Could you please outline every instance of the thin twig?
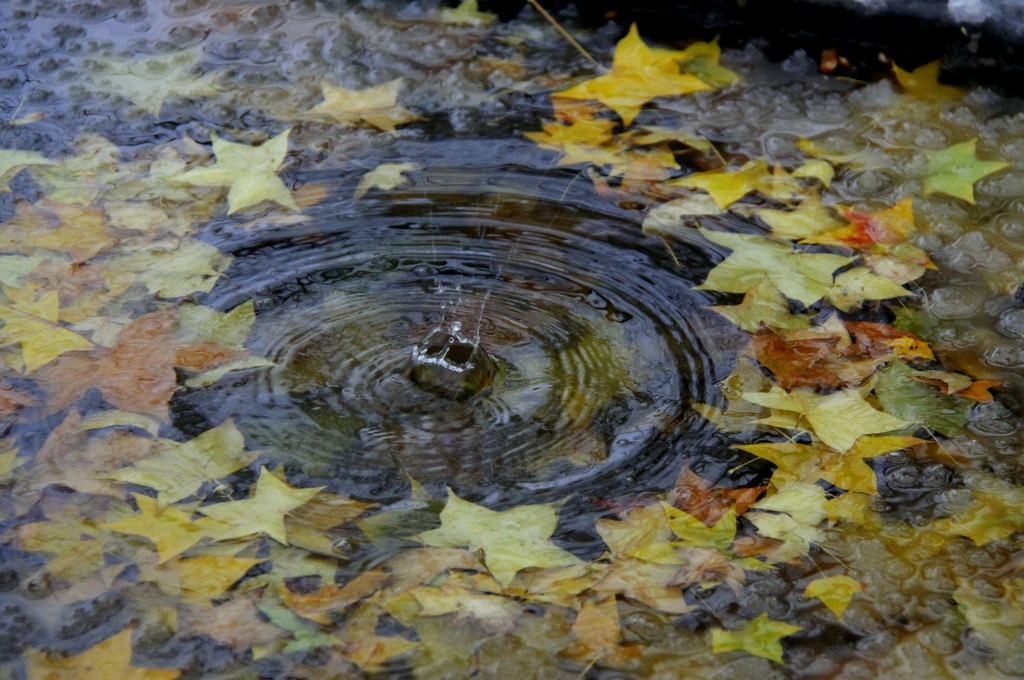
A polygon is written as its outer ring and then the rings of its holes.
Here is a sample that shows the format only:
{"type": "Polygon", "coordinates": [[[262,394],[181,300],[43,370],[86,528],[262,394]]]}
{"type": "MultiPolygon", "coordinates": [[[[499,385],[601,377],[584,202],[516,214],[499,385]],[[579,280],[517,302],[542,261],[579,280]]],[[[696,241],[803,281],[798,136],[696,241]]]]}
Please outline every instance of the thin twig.
{"type": "Polygon", "coordinates": [[[542,17],[552,25],[556,31],[586,59],[590,63],[603,71],[607,69],[594,59],[578,41],[567,31],[541,6],[537,0],[526,0],[534,9],[540,13],[542,17]]]}

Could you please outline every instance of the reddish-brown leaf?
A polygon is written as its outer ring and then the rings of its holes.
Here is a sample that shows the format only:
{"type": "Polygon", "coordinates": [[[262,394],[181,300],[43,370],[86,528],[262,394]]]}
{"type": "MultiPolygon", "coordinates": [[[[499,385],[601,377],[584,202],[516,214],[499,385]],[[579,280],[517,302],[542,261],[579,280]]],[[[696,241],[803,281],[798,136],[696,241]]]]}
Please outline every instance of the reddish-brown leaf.
{"type": "Polygon", "coordinates": [[[709,527],[714,526],[730,507],[734,507],[737,514],[743,514],[767,487],[723,488],[718,486],[685,468],[677,479],[668,499],[671,504],[699,520],[709,527]]]}
{"type": "Polygon", "coordinates": [[[178,367],[199,371],[210,369],[239,355],[240,351],[207,341],[183,340],[175,334],[175,309],[171,308],[141,316],[123,329],[115,346],[87,352],[69,353],[51,362],[36,373],[40,382],[50,393],[49,411],[54,413],[77,401],[87,391],[94,388],[101,391],[106,401],[122,410],[153,415],[166,421],[168,404],[176,389],[177,377],[173,368],[178,367]]]}

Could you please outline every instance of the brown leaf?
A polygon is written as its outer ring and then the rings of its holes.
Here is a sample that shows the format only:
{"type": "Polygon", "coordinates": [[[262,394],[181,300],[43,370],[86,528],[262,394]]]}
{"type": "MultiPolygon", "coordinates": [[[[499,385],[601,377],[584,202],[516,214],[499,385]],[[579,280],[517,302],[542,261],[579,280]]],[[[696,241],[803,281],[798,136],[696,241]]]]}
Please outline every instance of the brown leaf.
{"type": "Polygon", "coordinates": [[[163,420],[168,419],[168,404],[176,389],[177,377],[173,368],[180,367],[195,370],[206,370],[240,355],[238,350],[202,340],[183,340],[175,334],[175,308],[170,308],[141,316],[123,329],[114,347],[63,355],[36,372],[40,383],[50,393],[49,412],[57,412],[75,402],[89,389],[99,389],[107,402],[122,410],[152,415],[163,420]]]}
{"type": "Polygon", "coordinates": [[[6,418],[14,415],[23,409],[37,405],[37,399],[27,392],[20,389],[5,380],[0,379],[0,418],[6,418]]]}
{"type": "Polygon", "coordinates": [[[853,344],[840,325],[814,327],[809,329],[778,329],[762,328],[751,340],[751,353],[761,365],[771,371],[779,385],[788,390],[797,387],[844,387],[861,382],[869,376],[893,354],[891,348],[885,346],[884,354],[880,356],[873,352],[874,346],[866,347],[853,344]]]}
{"type": "Polygon", "coordinates": [[[287,632],[263,620],[256,605],[261,595],[258,591],[241,595],[237,595],[230,601],[213,607],[205,606],[188,607],[182,618],[181,630],[188,630],[190,635],[207,635],[237,650],[245,650],[254,646],[268,643],[285,636],[287,632]]]}
{"type": "Polygon", "coordinates": [[[0,245],[6,250],[25,252],[28,244],[48,250],[65,253],[74,261],[78,262],[86,260],[108,249],[117,243],[117,236],[108,231],[108,221],[104,212],[98,208],[44,200],[34,204],[18,203],[14,218],[0,226],[0,245]]]}
{"type": "Polygon", "coordinates": [[[761,494],[767,486],[731,489],[719,487],[688,469],[684,469],[676,480],[675,485],[668,498],[668,502],[709,526],[714,526],[731,507],[735,507],[736,514],[742,514],[761,494]]]}
{"type": "Polygon", "coordinates": [[[71,410],[62,422],[50,433],[25,474],[16,484],[16,497],[19,508],[25,509],[37,499],[38,493],[51,484],[61,485],[86,493],[124,498],[124,491],[113,481],[99,478],[105,473],[149,455],[156,444],[155,440],[141,437],[122,429],[91,431],[81,429],[82,418],[77,410],[71,410]]]}
{"type": "Polygon", "coordinates": [[[332,621],[332,613],[342,611],[350,605],[379,591],[390,578],[390,574],[382,569],[375,569],[361,573],[344,586],[324,585],[317,592],[306,594],[294,593],[282,583],[278,589],[282,602],[298,615],[324,625],[330,625],[332,621]]]}
{"type": "Polygon", "coordinates": [[[901,356],[912,358],[934,359],[934,356],[927,342],[912,333],[884,324],[859,321],[844,321],[843,325],[856,341],[860,345],[871,355],[881,357],[892,351],[901,356]]]}

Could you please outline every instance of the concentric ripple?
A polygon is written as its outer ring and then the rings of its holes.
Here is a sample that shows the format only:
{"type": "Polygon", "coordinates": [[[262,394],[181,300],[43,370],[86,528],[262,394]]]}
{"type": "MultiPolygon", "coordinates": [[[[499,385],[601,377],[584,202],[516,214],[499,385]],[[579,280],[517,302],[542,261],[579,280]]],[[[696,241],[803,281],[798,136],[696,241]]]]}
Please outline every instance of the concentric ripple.
{"type": "Polygon", "coordinates": [[[677,439],[692,426],[688,402],[705,389],[701,302],[660,241],[650,242],[640,234],[635,214],[585,205],[593,196],[572,194],[571,177],[510,169],[484,185],[475,171],[437,167],[423,171],[413,188],[355,202],[342,200],[317,207],[313,221],[236,251],[236,264],[212,297],[224,308],[252,297],[259,313],[249,344],[253,351],[276,362],[251,380],[216,386],[217,397],[247,435],[272,455],[294,462],[313,474],[358,478],[373,474],[476,490],[516,488],[530,493],[573,485],[646,455],[653,442],[677,439]],[[490,355],[497,368],[488,387],[470,398],[448,398],[421,387],[411,377],[413,350],[428,334],[453,325],[490,355]]]}

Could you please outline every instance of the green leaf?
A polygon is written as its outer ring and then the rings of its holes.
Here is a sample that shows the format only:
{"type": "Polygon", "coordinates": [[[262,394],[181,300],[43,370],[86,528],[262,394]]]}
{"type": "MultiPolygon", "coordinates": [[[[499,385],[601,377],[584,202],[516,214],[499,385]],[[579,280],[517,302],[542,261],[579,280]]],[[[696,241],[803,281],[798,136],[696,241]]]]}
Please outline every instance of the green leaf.
{"type": "Polygon", "coordinates": [[[806,253],[795,250],[790,244],[763,237],[744,234],[732,234],[701,229],[701,233],[710,241],[731,249],[733,253],[711,271],[706,280],[698,289],[744,294],[765,280],[769,281],[779,292],[806,305],[813,304],[827,295],[833,284],[833,272],[853,261],[852,258],[830,254],[806,253]]]}
{"type": "Polygon", "coordinates": [[[961,198],[971,204],[975,203],[973,186],[981,178],[1010,166],[1009,163],[1001,161],[984,161],[977,158],[975,149],[977,138],[937,151],[926,151],[928,170],[924,182],[925,194],[944,193],[961,198]]]}
{"type": "Polygon", "coordinates": [[[301,618],[290,610],[278,603],[266,599],[256,606],[269,620],[272,624],[291,633],[293,639],[286,644],[282,651],[286,653],[300,652],[321,647],[331,647],[338,644],[338,640],[324,631],[319,625],[301,618]]]}
{"type": "Polygon", "coordinates": [[[769,620],[767,614],[762,614],[737,631],[729,631],[717,628],[712,629],[712,649],[715,654],[736,650],[740,650],[783,664],[781,639],[802,630],[801,627],[769,620]]]}
{"type": "Polygon", "coordinates": [[[448,501],[440,516],[442,523],[440,528],[421,533],[419,537],[425,544],[440,547],[466,547],[483,550],[485,563],[502,586],[507,586],[518,571],[530,567],[556,567],[576,564],[580,561],[569,552],[552,544],[550,538],[557,524],[557,504],[518,506],[506,511],[493,511],[461,499],[449,490],[448,501]]]}
{"type": "Polygon", "coordinates": [[[914,379],[915,371],[898,359],[884,369],[878,372],[879,379],[875,387],[875,393],[879,402],[887,413],[907,421],[924,426],[947,437],[960,432],[966,423],[973,402],[967,399],[944,394],[938,389],[914,379]]]}

